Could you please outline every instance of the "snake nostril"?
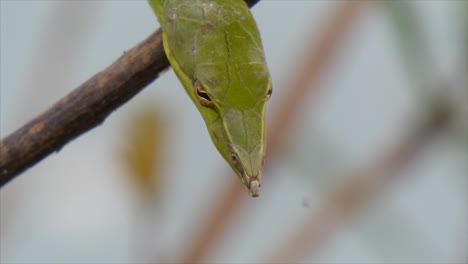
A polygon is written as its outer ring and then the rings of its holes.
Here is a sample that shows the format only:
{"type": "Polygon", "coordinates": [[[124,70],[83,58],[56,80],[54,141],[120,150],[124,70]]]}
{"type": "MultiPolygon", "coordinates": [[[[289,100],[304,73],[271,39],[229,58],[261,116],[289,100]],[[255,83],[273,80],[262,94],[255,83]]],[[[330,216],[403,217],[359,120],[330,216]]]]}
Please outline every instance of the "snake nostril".
{"type": "Polygon", "coordinates": [[[231,155],[230,153],[232,161],[236,163],[238,162],[238,160],[237,155],[233,152],[231,152],[231,155]]]}

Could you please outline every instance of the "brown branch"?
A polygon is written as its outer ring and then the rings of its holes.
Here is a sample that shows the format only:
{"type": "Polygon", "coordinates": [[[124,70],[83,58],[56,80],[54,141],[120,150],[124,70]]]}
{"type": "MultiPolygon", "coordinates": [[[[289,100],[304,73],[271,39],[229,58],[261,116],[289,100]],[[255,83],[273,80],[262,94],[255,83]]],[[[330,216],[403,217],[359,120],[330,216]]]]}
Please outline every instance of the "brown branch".
{"type": "Polygon", "coordinates": [[[60,150],[64,145],[78,136],[102,123],[110,113],[129,100],[139,92],[148,84],[156,78],[158,74],[170,65],[162,48],[162,33],[159,29],[142,42],[123,55],[109,67],[94,76],[67,95],[46,111],[1,141],[0,146],[0,187],[17,175],[41,160],[52,152],[60,150]]]}
{"type": "MultiPolygon", "coordinates": [[[[116,109],[128,101],[152,81],[157,78],[159,74],[170,66],[163,49],[161,30],[157,30],[145,40],[124,54],[106,69],[92,77],[40,115],[0,141],[0,187],[53,152],[58,151],[66,144],[83,133],[99,125],[116,109]]],[[[250,7],[260,0],[245,0],[250,7]]]]}
{"type": "MultiPolygon", "coordinates": [[[[293,81],[287,83],[287,87],[282,87],[289,90],[287,97],[282,99],[283,104],[277,109],[288,109],[288,111],[281,111],[276,113],[274,122],[268,131],[268,151],[267,155],[268,159],[281,152],[281,146],[287,135],[294,126],[295,117],[297,117],[306,99],[310,100],[311,95],[316,96],[320,90],[319,82],[324,73],[324,71],[336,53],[346,34],[358,17],[364,6],[366,6],[365,1],[340,1],[330,18],[325,24],[323,32],[314,38],[308,46],[312,46],[316,47],[309,54],[300,54],[307,57],[302,65],[294,69],[295,73],[293,77],[293,81]]],[[[201,230],[189,248],[186,255],[181,260],[182,263],[200,263],[215,244],[217,239],[226,227],[229,221],[249,198],[247,196],[243,187],[237,182],[233,182],[227,186],[223,196],[218,198],[219,202],[213,211],[207,218],[203,219],[202,226],[196,229],[201,230]]],[[[233,175],[229,175],[231,179],[236,179],[233,175]]]]}

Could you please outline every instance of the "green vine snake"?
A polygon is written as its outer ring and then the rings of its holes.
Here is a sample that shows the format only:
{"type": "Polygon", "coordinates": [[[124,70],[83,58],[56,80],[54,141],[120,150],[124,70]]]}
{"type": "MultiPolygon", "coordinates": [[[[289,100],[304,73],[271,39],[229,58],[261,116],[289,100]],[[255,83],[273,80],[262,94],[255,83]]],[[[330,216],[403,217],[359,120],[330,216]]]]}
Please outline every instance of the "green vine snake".
{"type": "Polygon", "coordinates": [[[230,165],[253,198],[259,195],[266,147],[265,116],[266,103],[272,94],[271,78],[266,63],[259,32],[255,21],[247,5],[241,0],[148,0],[162,26],[164,49],[171,65],[181,83],[203,117],[212,140],[219,152],[230,165]]]}

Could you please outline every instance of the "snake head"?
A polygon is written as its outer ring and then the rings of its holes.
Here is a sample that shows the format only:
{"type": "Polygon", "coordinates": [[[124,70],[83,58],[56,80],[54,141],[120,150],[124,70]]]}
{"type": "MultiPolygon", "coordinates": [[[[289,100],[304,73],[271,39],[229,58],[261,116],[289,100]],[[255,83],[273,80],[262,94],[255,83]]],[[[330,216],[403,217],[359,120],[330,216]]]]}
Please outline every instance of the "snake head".
{"type": "Polygon", "coordinates": [[[209,1],[209,4],[202,4],[206,1],[151,1],[149,1],[158,16],[163,30],[163,43],[166,54],[176,74],[203,117],[213,142],[220,153],[229,164],[252,196],[257,197],[261,186],[261,174],[265,153],[266,140],[265,135],[265,116],[266,102],[271,94],[271,77],[267,67],[259,32],[253,17],[244,1],[209,1]]]}

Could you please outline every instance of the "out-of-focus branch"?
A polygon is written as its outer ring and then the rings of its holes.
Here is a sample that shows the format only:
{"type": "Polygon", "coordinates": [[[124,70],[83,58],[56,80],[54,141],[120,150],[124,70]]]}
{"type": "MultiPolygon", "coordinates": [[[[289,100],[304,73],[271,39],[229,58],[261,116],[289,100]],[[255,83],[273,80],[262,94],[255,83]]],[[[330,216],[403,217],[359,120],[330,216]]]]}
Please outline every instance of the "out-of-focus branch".
{"type": "MultiPolygon", "coordinates": [[[[296,70],[292,80],[283,88],[288,89],[288,97],[282,99],[283,104],[277,109],[289,109],[286,111],[279,111],[276,115],[273,125],[269,128],[268,135],[268,151],[267,156],[270,158],[279,152],[282,144],[290,130],[294,125],[293,123],[306,99],[310,103],[310,97],[311,93],[317,94],[319,90],[319,81],[330,61],[331,61],[347,33],[367,2],[365,1],[340,1],[329,19],[324,25],[322,33],[314,38],[308,46],[312,46],[315,48],[309,53],[300,55],[305,57],[302,66],[293,69],[296,70]]],[[[215,244],[216,240],[224,229],[229,221],[249,198],[244,189],[237,181],[227,186],[223,197],[218,198],[220,202],[210,215],[203,219],[203,226],[199,228],[201,231],[197,236],[188,250],[187,255],[182,258],[181,262],[186,263],[195,263],[202,262],[204,258],[215,244]]],[[[229,175],[233,179],[236,177],[229,175]]]]}
{"type": "Polygon", "coordinates": [[[374,198],[384,190],[395,177],[399,176],[398,172],[402,170],[437,134],[446,128],[453,115],[453,110],[448,100],[441,99],[433,108],[427,119],[420,122],[408,136],[399,143],[393,146],[378,159],[370,162],[368,167],[350,172],[346,180],[334,189],[324,198],[324,202],[315,213],[305,219],[303,223],[295,226],[291,231],[291,235],[280,241],[279,245],[271,250],[272,254],[265,263],[297,263],[303,260],[304,255],[310,256],[317,253],[326,240],[338,229],[340,225],[347,221],[374,198]]]}
{"type": "MultiPolygon", "coordinates": [[[[127,52],[111,65],[85,82],[46,111],[2,140],[0,144],[0,187],[53,152],[58,151],[66,144],[78,136],[102,123],[112,112],[132,98],[170,65],[163,50],[161,30],[157,30],[145,40],[127,52]]],[[[250,7],[260,0],[245,0],[250,7]]]]}

